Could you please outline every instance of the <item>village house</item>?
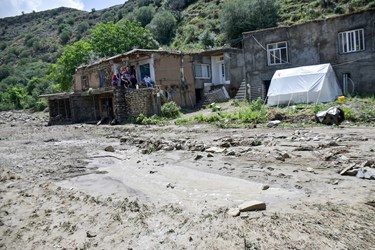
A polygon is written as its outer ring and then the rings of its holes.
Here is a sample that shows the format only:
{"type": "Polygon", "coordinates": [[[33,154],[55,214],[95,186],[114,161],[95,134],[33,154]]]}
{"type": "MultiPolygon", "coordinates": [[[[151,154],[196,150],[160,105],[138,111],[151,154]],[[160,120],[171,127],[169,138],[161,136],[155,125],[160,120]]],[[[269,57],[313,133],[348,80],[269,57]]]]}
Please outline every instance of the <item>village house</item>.
{"type": "Polygon", "coordinates": [[[245,62],[245,76],[248,92],[248,98],[253,101],[259,97],[266,98],[270,82],[276,70],[296,67],[329,63],[332,65],[344,94],[349,95],[375,95],[375,79],[374,75],[375,69],[375,10],[369,10],[362,12],[334,17],[293,26],[273,28],[248,32],[243,33],[243,47],[245,62]]]}
{"type": "Polygon", "coordinates": [[[192,62],[191,55],[176,52],[160,50],[154,50],[137,49],[102,60],[91,64],[78,67],[73,77],[73,93],[62,93],[41,96],[48,99],[50,112],[51,121],[55,117],[62,117],[73,122],[79,122],[98,121],[104,118],[114,119],[118,122],[123,122],[130,118],[143,114],[147,116],[159,113],[161,101],[173,101],[182,107],[191,107],[196,104],[192,62]],[[119,75],[121,68],[126,66],[133,67],[138,84],[137,88],[129,88],[113,86],[112,81],[112,75],[119,75]],[[153,84],[153,88],[147,88],[143,80],[147,74],[153,84]]]}
{"type": "Polygon", "coordinates": [[[237,92],[244,77],[243,74],[244,62],[242,50],[231,48],[224,48],[222,49],[209,50],[197,53],[193,53],[192,57],[194,69],[194,83],[197,102],[201,101],[209,91],[220,88],[224,86],[228,92],[230,97],[234,97],[237,92]]]}
{"type": "MultiPolygon", "coordinates": [[[[202,101],[209,95],[209,91],[225,87],[228,98],[235,95],[243,79],[243,55],[241,50],[231,48],[227,48],[187,54],[177,51],[137,49],[96,62],[78,67],[73,77],[73,92],[45,95],[41,96],[48,99],[51,122],[65,120],[71,122],[96,122],[106,118],[121,123],[140,114],[148,116],[159,113],[161,102],[166,101],[173,101],[182,107],[194,107],[197,103],[202,101]],[[126,66],[133,67],[138,84],[137,88],[126,88],[122,86],[113,86],[112,79],[113,75],[118,76],[126,66]],[[143,79],[148,76],[153,84],[152,88],[147,88],[143,79]]],[[[213,92],[214,100],[220,101],[223,91],[213,92]]]]}

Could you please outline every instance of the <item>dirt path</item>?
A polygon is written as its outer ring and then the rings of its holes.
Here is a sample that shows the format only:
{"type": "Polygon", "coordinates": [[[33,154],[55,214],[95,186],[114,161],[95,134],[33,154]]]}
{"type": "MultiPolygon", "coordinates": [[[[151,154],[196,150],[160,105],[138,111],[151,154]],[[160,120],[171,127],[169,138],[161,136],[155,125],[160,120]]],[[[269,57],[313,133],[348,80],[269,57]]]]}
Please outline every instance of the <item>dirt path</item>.
{"type": "Polygon", "coordinates": [[[375,249],[375,209],[371,202],[375,200],[375,181],[339,174],[340,170],[349,166],[371,165],[375,159],[375,127],[346,127],[341,128],[321,127],[298,129],[264,128],[223,130],[206,126],[178,127],[174,126],[152,127],[128,125],[116,126],[71,125],[46,127],[46,114],[27,115],[23,113],[1,112],[0,120],[0,247],[6,249],[92,249],[343,249],[375,249]],[[241,213],[240,217],[231,217],[225,212],[243,202],[256,199],[267,203],[266,211],[241,213]],[[109,146],[113,146],[113,152],[103,150],[109,146]]]}

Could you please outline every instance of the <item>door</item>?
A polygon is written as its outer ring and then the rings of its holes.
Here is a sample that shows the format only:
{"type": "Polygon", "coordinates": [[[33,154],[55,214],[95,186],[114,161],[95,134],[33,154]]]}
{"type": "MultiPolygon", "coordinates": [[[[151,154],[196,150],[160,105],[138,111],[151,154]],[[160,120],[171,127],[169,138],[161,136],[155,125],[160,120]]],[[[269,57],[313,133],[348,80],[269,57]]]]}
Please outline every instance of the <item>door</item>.
{"type": "Polygon", "coordinates": [[[213,56],[212,58],[211,56],[212,66],[212,83],[216,85],[223,84],[227,83],[226,82],[226,74],[225,69],[224,56],[213,56]]]}

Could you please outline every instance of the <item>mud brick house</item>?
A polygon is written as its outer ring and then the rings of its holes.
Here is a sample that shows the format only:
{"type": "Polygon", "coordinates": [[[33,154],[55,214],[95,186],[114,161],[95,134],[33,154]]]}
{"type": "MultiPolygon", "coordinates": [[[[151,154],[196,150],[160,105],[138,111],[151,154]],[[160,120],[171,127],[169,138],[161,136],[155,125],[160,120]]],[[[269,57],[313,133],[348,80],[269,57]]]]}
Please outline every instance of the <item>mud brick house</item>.
{"type": "Polygon", "coordinates": [[[375,95],[375,10],[371,10],[315,21],[293,26],[273,28],[243,33],[243,47],[245,62],[245,77],[248,88],[248,96],[251,101],[259,97],[265,98],[273,75],[275,70],[302,66],[331,63],[342,89],[345,94],[375,95]]]}
{"type": "Polygon", "coordinates": [[[234,97],[244,77],[243,74],[244,60],[242,50],[231,48],[222,48],[224,49],[209,50],[197,53],[193,53],[192,55],[194,74],[194,82],[196,99],[198,103],[209,90],[220,88],[224,86],[227,90],[231,97],[234,97]]]}
{"type": "Polygon", "coordinates": [[[137,49],[118,55],[87,65],[80,66],[73,77],[73,93],[64,93],[41,96],[48,99],[50,110],[51,123],[56,117],[75,122],[100,121],[104,116],[122,122],[131,117],[135,117],[142,113],[148,116],[155,114],[160,110],[160,101],[158,96],[164,95],[165,99],[173,101],[183,107],[196,105],[192,60],[191,55],[187,55],[180,52],[176,52],[159,50],[148,50],[137,49]],[[142,86],[141,81],[147,74],[155,84],[154,88],[144,88],[134,89],[112,86],[112,75],[119,73],[121,66],[134,66],[138,83],[142,86]]]}

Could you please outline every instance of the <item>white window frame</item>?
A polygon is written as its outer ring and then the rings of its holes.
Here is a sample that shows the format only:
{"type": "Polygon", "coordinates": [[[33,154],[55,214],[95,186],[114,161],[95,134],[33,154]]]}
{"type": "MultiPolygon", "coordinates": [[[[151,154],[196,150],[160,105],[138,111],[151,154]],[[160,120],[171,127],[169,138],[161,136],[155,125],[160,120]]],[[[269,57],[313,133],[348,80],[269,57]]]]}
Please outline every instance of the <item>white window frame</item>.
{"type": "Polygon", "coordinates": [[[267,44],[267,62],[269,66],[283,64],[285,64],[289,62],[288,53],[288,44],[286,41],[282,41],[280,42],[279,42],[267,44]],[[285,54],[286,58],[282,58],[282,51],[285,50],[285,54]],[[285,44],[285,46],[282,46],[282,44],[285,44]],[[271,46],[274,47],[276,48],[271,48],[271,46]]]}
{"type": "Polygon", "coordinates": [[[357,29],[338,33],[339,54],[343,54],[357,52],[366,50],[365,49],[365,39],[364,30],[362,27],[361,29],[357,29]]]}
{"type": "Polygon", "coordinates": [[[209,64],[194,64],[194,77],[197,79],[210,79],[211,77],[211,69],[209,64]],[[198,67],[200,67],[201,76],[198,76],[197,73],[198,73],[196,69],[198,67]]]}

